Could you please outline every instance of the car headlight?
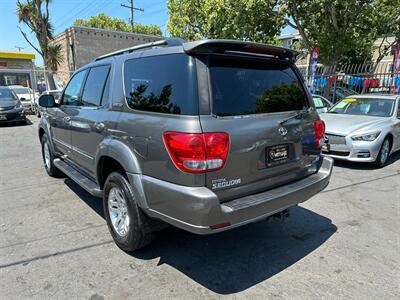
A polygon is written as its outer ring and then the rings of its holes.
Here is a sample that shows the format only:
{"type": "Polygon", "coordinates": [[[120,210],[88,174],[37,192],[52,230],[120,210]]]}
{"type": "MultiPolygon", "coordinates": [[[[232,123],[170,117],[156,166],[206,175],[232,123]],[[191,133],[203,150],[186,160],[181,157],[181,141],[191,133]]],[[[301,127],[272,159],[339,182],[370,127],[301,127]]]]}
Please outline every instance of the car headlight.
{"type": "Polygon", "coordinates": [[[355,141],[374,141],[379,136],[381,132],[379,131],[377,132],[368,134],[360,135],[356,135],[351,137],[352,140],[355,141]]]}

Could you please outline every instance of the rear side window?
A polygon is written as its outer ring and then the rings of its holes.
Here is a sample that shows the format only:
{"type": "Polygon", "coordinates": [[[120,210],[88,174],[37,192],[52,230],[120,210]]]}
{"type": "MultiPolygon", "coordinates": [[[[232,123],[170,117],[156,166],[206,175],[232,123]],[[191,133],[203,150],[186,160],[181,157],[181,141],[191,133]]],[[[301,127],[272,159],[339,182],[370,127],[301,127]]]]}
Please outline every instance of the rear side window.
{"type": "Polygon", "coordinates": [[[109,74],[110,66],[100,66],[91,68],[87,77],[82,96],[82,106],[100,106],[101,104],[102,97],[104,90],[105,84],[109,74]]]}
{"type": "Polygon", "coordinates": [[[198,102],[195,69],[195,64],[192,57],[182,54],[171,54],[158,56],[141,58],[129,60],[125,62],[124,71],[124,80],[127,104],[131,108],[137,110],[171,114],[194,115],[198,114],[198,102]]]}
{"type": "Polygon", "coordinates": [[[306,94],[300,82],[300,80],[289,65],[281,62],[278,62],[221,57],[210,57],[209,65],[211,82],[212,93],[213,113],[219,116],[228,116],[280,112],[299,110],[309,106],[306,94]]]}

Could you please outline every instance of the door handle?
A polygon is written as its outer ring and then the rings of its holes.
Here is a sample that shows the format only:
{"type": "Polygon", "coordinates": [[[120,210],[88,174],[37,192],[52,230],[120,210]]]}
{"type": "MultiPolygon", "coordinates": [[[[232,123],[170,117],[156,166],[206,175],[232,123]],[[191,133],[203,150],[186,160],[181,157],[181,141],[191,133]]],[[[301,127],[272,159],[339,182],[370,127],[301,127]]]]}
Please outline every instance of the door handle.
{"type": "Polygon", "coordinates": [[[101,132],[105,127],[104,123],[100,122],[96,122],[94,126],[97,131],[101,132]]]}
{"type": "Polygon", "coordinates": [[[69,116],[65,117],[64,116],[64,121],[69,122],[71,119],[71,117],[67,117],[69,116]]]}

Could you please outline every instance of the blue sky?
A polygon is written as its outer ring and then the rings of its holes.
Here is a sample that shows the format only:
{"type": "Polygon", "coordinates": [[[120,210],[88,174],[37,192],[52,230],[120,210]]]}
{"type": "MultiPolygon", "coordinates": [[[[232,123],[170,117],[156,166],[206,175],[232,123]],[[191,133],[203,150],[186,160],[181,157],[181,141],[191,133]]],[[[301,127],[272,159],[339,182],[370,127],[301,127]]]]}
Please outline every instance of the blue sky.
{"type": "MultiPolygon", "coordinates": [[[[55,35],[72,25],[76,18],[86,19],[93,15],[103,12],[112,17],[118,17],[128,21],[130,14],[129,9],[120,6],[121,3],[128,4],[128,0],[53,0],[50,6],[50,16],[55,29],[55,35]]],[[[16,50],[15,46],[25,47],[22,51],[35,52],[23,38],[18,28],[18,23],[16,15],[16,7],[15,0],[0,0],[0,49],[5,50],[16,50]]],[[[144,12],[135,11],[134,21],[144,24],[155,24],[160,26],[164,34],[167,34],[166,28],[166,24],[168,20],[166,0],[134,0],[135,7],[143,8],[144,12]]],[[[36,64],[42,65],[42,61],[39,54],[36,54],[36,64]]],[[[20,23],[21,28],[28,33],[30,30],[20,23]]],[[[32,35],[31,41],[36,41],[32,35]]]]}

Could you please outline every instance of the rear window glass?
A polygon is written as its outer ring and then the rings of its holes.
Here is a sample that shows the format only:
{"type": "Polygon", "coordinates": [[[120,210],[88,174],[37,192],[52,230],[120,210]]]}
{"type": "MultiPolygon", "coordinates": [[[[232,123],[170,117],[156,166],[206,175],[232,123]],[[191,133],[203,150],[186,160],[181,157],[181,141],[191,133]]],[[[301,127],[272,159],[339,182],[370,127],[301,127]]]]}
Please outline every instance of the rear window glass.
{"type": "Polygon", "coordinates": [[[124,78],[126,97],[127,102],[130,108],[137,110],[172,114],[193,115],[198,114],[198,109],[197,84],[195,76],[195,64],[192,57],[182,54],[173,54],[169,55],[165,55],[141,58],[129,60],[125,62],[124,71],[124,78]]]}
{"type": "Polygon", "coordinates": [[[212,92],[213,113],[220,116],[225,116],[268,113],[300,110],[309,106],[306,94],[298,78],[290,66],[282,63],[265,61],[230,58],[212,57],[209,62],[212,92]]]}

